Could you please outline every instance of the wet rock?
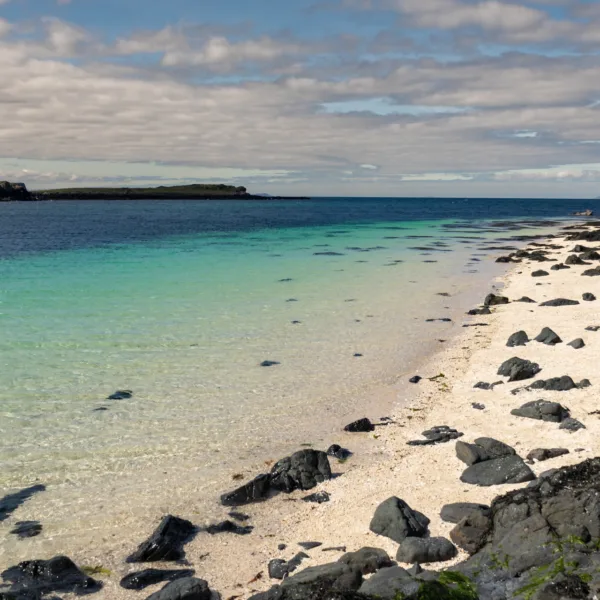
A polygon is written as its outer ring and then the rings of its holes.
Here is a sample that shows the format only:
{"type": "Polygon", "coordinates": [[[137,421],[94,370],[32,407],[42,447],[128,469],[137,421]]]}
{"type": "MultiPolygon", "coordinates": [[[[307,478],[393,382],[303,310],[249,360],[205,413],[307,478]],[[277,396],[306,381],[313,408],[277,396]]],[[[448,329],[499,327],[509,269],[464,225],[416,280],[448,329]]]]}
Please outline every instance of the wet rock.
{"type": "Polygon", "coordinates": [[[457,549],[450,541],[442,537],[427,538],[425,539],[411,537],[413,538],[406,538],[400,545],[397,552],[396,558],[399,562],[406,563],[417,563],[421,564],[437,562],[443,562],[453,559],[457,554],[457,549]]]}
{"type": "Polygon", "coordinates": [[[436,444],[445,443],[463,436],[463,433],[459,432],[455,429],[445,426],[439,426],[423,432],[422,435],[427,439],[423,440],[416,440],[407,442],[408,445],[413,446],[435,445],[436,444]]]}
{"type": "Polygon", "coordinates": [[[119,390],[107,397],[107,400],[120,400],[131,399],[134,393],[130,390],[119,390]]]}
{"type": "Polygon", "coordinates": [[[303,552],[300,552],[293,557],[290,561],[286,561],[279,559],[274,559],[269,562],[268,567],[268,571],[270,579],[275,579],[282,580],[299,567],[304,559],[309,558],[307,554],[303,552]]]}
{"type": "Polygon", "coordinates": [[[558,271],[559,270],[570,269],[570,267],[564,264],[560,263],[557,264],[552,266],[551,269],[552,270],[558,271]]]}
{"type": "Polygon", "coordinates": [[[326,451],[327,455],[332,456],[340,460],[345,460],[349,458],[352,454],[350,450],[343,448],[337,444],[333,444],[326,451]]]}
{"type": "Polygon", "coordinates": [[[372,519],[370,525],[370,530],[375,533],[389,538],[400,544],[406,537],[421,537],[425,535],[430,521],[426,516],[419,512],[414,510],[404,501],[394,496],[389,498],[378,506],[372,519]]]}
{"type": "Polygon", "coordinates": [[[16,535],[21,538],[26,538],[35,537],[42,532],[42,525],[37,521],[20,521],[15,523],[15,527],[9,533],[16,535]]]}
{"type": "Polygon", "coordinates": [[[196,578],[190,577],[176,580],[169,583],[159,591],[147,597],[147,600],[211,600],[215,598],[206,581],[196,578]]]}
{"type": "Polygon", "coordinates": [[[541,400],[531,401],[526,403],[519,408],[511,410],[511,414],[517,416],[545,421],[559,423],[569,417],[569,410],[558,403],[541,400]]]}
{"type": "Polygon", "coordinates": [[[140,590],[152,585],[168,581],[173,581],[177,579],[192,577],[195,571],[191,569],[169,570],[147,569],[139,572],[129,574],[121,579],[120,584],[124,589],[140,590]]]}
{"type": "Polygon", "coordinates": [[[211,535],[214,535],[222,533],[231,533],[239,535],[248,535],[253,531],[254,527],[252,526],[240,526],[229,520],[225,520],[225,521],[207,526],[204,531],[205,531],[211,535]]]}
{"type": "Polygon", "coordinates": [[[514,483],[521,483],[534,480],[535,476],[531,470],[519,456],[512,455],[476,463],[466,469],[463,473],[460,478],[462,482],[484,487],[495,485],[514,483]]]}
{"type": "Polygon", "coordinates": [[[576,339],[569,343],[567,345],[572,347],[576,349],[580,349],[584,347],[586,345],[585,344],[582,338],[576,338],[576,339]]]}
{"type": "Polygon", "coordinates": [[[103,585],[85,574],[67,556],[58,556],[48,560],[33,560],[23,562],[2,572],[3,580],[11,584],[10,591],[17,592],[27,591],[42,594],[57,592],[83,594],[98,591],[103,585]]]}
{"type": "Polygon", "coordinates": [[[251,481],[236,489],[221,496],[220,500],[222,505],[227,506],[239,506],[263,500],[268,496],[270,489],[270,476],[266,474],[261,474],[251,481]]]}
{"type": "Polygon", "coordinates": [[[535,339],[535,341],[549,345],[554,345],[562,342],[561,338],[551,329],[545,326],[535,339]]]}
{"type": "Polygon", "coordinates": [[[566,266],[567,265],[586,265],[591,263],[586,262],[576,255],[570,255],[565,261],[566,266]]]}
{"type": "Polygon", "coordinates": [[[412,377],[409,380],[409,382],[415,384],[419,383],[422,379],[422,377],[417,375],[412,377]]]}
{"type": "Polygon", "coordinates": [[[477,511],[485,516],[490,516],[490,507],[486,505],[473,503],[461,502],[448,504],[442,507],[440,514],[441,519],[446,522],[457,524],[465,518],[477,511]]]}
{"type": "Polygon", "coordinates": [[[559,429],[567,430],[571,432],[575,432],[581,429],[586,429],[585,425],[576,419],[572,418],[568,418],[563,421],[560,426],[559,429]]]}
{"type": "Polygon", "coordinates": [[[309,502],[318,504],[322,504],[330,501],[331,498],[328,492],[323,491],[306,496],[301,499],[305,502],[309,502]]]}
{"type": "Polygon", "coordinates": [[[273,467],[270,474],[270,479],[271,487],[280,491],[289,492],[293,491],[297,489],[304,490],[308,490],[325,481],[331,479],[331,471],[328,458],[325,452],[306,449],[298,452],[277,462],[273,467]]]}
{"type": "Polygon", "coordinates": [[[579,301],[561,298],[551,300],[547,301],[540,304],[540,306],[554,307],[565,306],[576,305],[580,304],[579,301]]]}
{"type": "Polygon", "coordinates": [[[510,300],[506,297],[496,295],[492,293],[485,297],[484,306],[488,307],[496,305],[508,304],[510,300]]]}
{"type": "Polygon", "coordinates": [[[582,276],[599,276],[600,274],[600,266],[598,266],[591,269],[584,270],[582,274],[582,276]]]}
{"type": "Polygon", "coordinates": [[[532,277],[538,277],[547,276],[550,274],[546,271],[542,270],[539,270],[532,272],[532,277]]]}
{"type": "Polygon", "coordinates": [[[512,334],[508,339],[506,346],[511,347],[519,346],[523,346],[530,341],[526,332],[522,330],[512,334]]]}
{"type": "Polygon", "coordinates": [[[561,456],[569,453],[569,449],[558,448],[548,449],[538,448],[529,452],[526,458],[532,463],[535,462],[541,462],[561,456]]]}
{"type": "Polygon", "coordinates": [[[46,487],[43,485],[34,485],[36,486],[29,487],[12,494],[9,494],[0,499],[0,522],[6,519],[19,507],[36,494],[45,491],[46,487]]]}
{"type": "Polygon", "coordinates": [[[487,315],[492,314],[489,308],[487,307],[482,307],[484,308],[476,309],[472,309],[467,312],[468,315],[487,315]]]}
{"type": "Polygon", "coordinates": [[[159,525],[150,538],[141,544],[136,551],[127,558],[127,562],[144,562],[167,561],[174,561],[182,559],[185,555],[183,548],[184,544],[190,540],[197,530],[195,526],[189,521],[170,515],[164,517],[159,525]]]}
{"type": "Polygon", "coordinates": [[[531,303],[535,303],[537,302],[527,296],[523,296],[523,297],[515,301],[516,302],[531,303]]]}
{"type": "Polygon", "coordinates": [[[392,566],[394,564],[388,555],[385,551],[377,548],[365,547],[357,551],[344,554],[338,561],[345,564],[352,569],[360,572],[364,575],[374,573],[380,569],[392,566]]]}
{"type": "Polygon", "coordinates": [[[509,377],[509,382],[518,381],[534,377],[534,376],[542,370],[537,363],[533,363],[527,360],[516,357],[513,357],[502,364],[498,370],[497,374],[500,375],[509,377]]]}
{"type": "Polygon", "coordinates": [[[374,426],[368,418],[363,418],[351,423],[344,427],[344,430],[348,432],[369,432],[374,431],[374,426]]]}
{"type": "Polygon", "coordinates": [[[582,295],[582,299],[585,301],[594,301],[596,300],[596,296],[594,294],[590,293],[585,293],[582,295]]]}
{"type": "Polygon", "coordinates": [[[268,360],[266,360],[261,363],[260,364],[261,367],[269,367],[278,365],[282,364],[280,362],[268,360]]]}

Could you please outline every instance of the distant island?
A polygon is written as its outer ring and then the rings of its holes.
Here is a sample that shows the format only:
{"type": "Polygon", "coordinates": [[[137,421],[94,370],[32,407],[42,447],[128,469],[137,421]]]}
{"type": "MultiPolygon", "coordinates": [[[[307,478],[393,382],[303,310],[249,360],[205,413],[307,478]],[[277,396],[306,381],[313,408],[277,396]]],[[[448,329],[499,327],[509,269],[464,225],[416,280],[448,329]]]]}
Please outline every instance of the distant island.
{"type": "Polygon", "coordinates": [[[0,185],[0,201],[39,201],[62,200],[154,200],[176,199],[203,200],[228,199],[257,200],[305,200],[310,198],[301,196],[291,197],[260,195],[255,195],[248,193],[246,187],[221,184],[195,184],[187,185],[132,188],[122,187],[95,187],[67,188],[47,190],[28,191],[25,184],[2,181],[0,185]]]}

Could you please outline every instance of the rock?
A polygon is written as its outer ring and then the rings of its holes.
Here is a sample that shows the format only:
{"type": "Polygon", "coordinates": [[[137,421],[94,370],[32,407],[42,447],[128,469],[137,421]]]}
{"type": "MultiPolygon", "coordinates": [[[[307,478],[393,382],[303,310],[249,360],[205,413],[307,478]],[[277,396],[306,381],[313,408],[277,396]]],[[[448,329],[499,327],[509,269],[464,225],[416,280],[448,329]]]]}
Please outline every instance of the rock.
{"type": "Polygon", "coordinates": [[[130,390],[119,390],[107,397],[107,400],[121,400],[128,399],[132,398],[133,394],[134,393],[130,390]]]}
{"type": "Polygon", "coordinates": [[[272,488],[286,492],[291,492],[297,489],[304,490],[308,490],[325,481],[331,479],[331,471],[328,458],[325,452],[306,449],[298,452],[277,462],[273,467],[270,474],[270,483],[272,488]]]}
{"type": "Polygon", "coordinates": [[[457,550],[455,546],[448,540],[442,537],[437,537],[424,539],[414,538],[406,538],[400,545],[397,552],[396,558],[399,562],[406,563],[417,563],[422,564],[436,562],[444,562],[450,560],[456,556],[457,550]]]}
{"type": "Polygon", "coordinates": [[[512,334],[508,339],[506,346],[511,347],[519,346],[523,346],[530,341],[525,331],[522,330],[512,334]]]}
{"type": "Polygon", "coordinates": [[[496,305],[508,304],[510,300],[506,297],[496,295],[492,293],[485,297],[484,306],[488,307],[496,305]]]}
{"type": "Polygon", "coordinates": [[[299,542],[298,545],[304,549],[309,550],[322,546],[322,542],[307,541],[309,542],[299,542]]]}
{"type": "Polygon", "coordinates": [[[531,462],[541,462],[567,454],[569,454],[569,450],[560,448],[548,449],[537,448],[529,452],[527,456],[527,460],[531,462]]]}
{"type": "Polygon", "coordinates": [[[327,451],[327,455],[332,456],[340,460],[345,460],[350,457],[353,453],[349,450],[344,448],[336,444],[331,445],[327,451]]]}
{"type": "Polygon", "coordinates": [[[361,598],[371,598],[385,600],[395,600],[407,598],[412,598],[411,594],[417,594],[420,588],[421,582],[413,580],[409,572],[398,566],[394,566],[388,568],[382,569],[362,584],[358,591],[361,595],[361,598]]]}
{"type": "Polygon", "coordinates": [[[239,512],[233,511],[228,513],[228,517],[229,516],[238,521],[243,522],[244,522],[250,519],[250,516],[246,514],[239,512]]]}
{"type": "Polygon", "coordinates": [[[266,474],[261,474],[251,481],[236,489],[221,496],[220,500],[222,505],[227,506],[239,506],[263,500],[268,496],[270,489],[270,476],[266,474]]]}
{"type": "Polygon", "coordinates": [[[591,293],[585,293],[582,295],[582,299],[585,301],[595,301],[596,299],[595,295],[591,293]]]}
{"type": "Polygon", "coordinates": [[[586,345],[585,344],[582,338],[576,338],[576,339],[569,343],[567,345],[572,347],[576,349],[580,349],[584,347],[586,345]]]}
{"type": "Polygon", "coordinates": [[[328,492],[323,491],[306,496],[301,499],[305,502],[308,502],[320,504],[325,503],[330,501],[330,496],[328,492]]]}
{"type": "Polygon", "coordinates": [[[37,521],[20,521],[15,523],[15,527],[9,533],[16,535],[21,538],[26,538],[35,537],[41,533],[43,528],[41,524],[37,521]]]}
{"type": "Polygon", "coordinates": [[[492,314],[489,308],[487,307],[482,307],[484,308],[476,309],[472,309],[467,312],[468,315],[487,315],[492,314]]]}
{"type": "Polygon", "coordinates": [[[535,339],[535,341],[549,345],[554,345],[558,343],[562,343],[561,338],[551,329],[545,326],[535,339]]]}
{"type": "Polygon", "coordinates": [[[27,189],[25,183],[13,183],[6,181],[0,181],[0,201],[31,201],[36,199],[27,189]]]}
{"type": "Polygon", "coordinates": [[[189,521],[170,515],[164,517],[159,525],[150,538],[141,544],[136,551],[127,558],[127,562],[144,562],[167,561],[175,561],[184,558],[185,554],[183,546],[194,534],[197,530],[195,526],[189,521]]]}
{"type": "Polygon", "coordinates": [[[233,533],[239,535],[248,535],[253,531],[254,527],[252,526],[240,526],[226,519],[225,521],[215,524],[210,525],[205,528],[205,531],[211,535],[214,535],[222,533],[233,533]]]}
{"type": "Polygon", "coordinates": [[[517,416],[545,421],[559,423],[569,417],[569,410],[558,403],[541,400],[531,401],[526,403],[519,408],[511,410],[511,414],[517,416]]]}
{"type": "Polygon", "coordinates": [[[571,432],[575,432],[581,429],[586,429],[585,425],[579,421],[573,418],[568,418],[563,421],[558,429],[563,429],[567,430],[571,432]]]}
{"type": "Polygon", "coordinates": [[[445,443],[463,436],[463,433],[459,432],[455,429],[445,426],[439,426],[423,432],[422,435],[427,439],[423,440],[408,441],[407,444],[413,446],[432,445],[441,443],[445,443]]]}
{"type": "Polygon", "coordinates": [[[600,274],[600,266],[598,266],[591,269],[584,270],[582,274],[582,276],[599,276],[600,274]]]}
{"type": "Polygon", "coordinates": [[[206,581],[191,577],[176,580],[169,583],[159,591],[147,597],[147,600],[210,600],[215,597],[210,590],[206,581]]]}
{"type": "Polygon", "coordinates": [[[409,380],[409,382],[415,384],[419,383],[422,379],[423,378],[417,375],[412,377],[409,380]]]}
{"type": "Polygon", "coordinates": [[[538,277],[547,276],[550,274],[546,271],[542,270],[537,270],[533,272],[532,273],[532,277],[538,277]]]}
{"type": "Polygon", "coordinates": [[[574,217],[575,216],[584,216],[589,217],[593,216],[594,212],[590,209],[585,209],[587,210],[572,213],[574,217]]]}
{"type": "Polygon", "coordinates": [[[580,253],[587,252],[593,250],[593,248],[588,247],[581,245],[576,245],[571,251],[571,252],[580,253]]]}
{"type": "Polygon", "coordinates": [[[558,298],[541,303],[540,306],[555,307],[563,306],[578,305],[579,301],[561,298],[558,298]]]}
{"type": "Polygon", "coordinates": [[[552,266],[551,269],[552,270],[558,271],[559,270],[570,269],[570,267],[564,264],[560,263],[557,264],[552,266]]]}
{"type": "Polygon", "coordinates": [[[490,507],[486,505],[480,504],[461,502],[448,504],[443,506],[440,512],[440,516],[443,521],[455,524],[457,524],[465,518],[475,512],[479,512],[485,516],[489,516],[490,512],[490,507]]]}
{"type": "Polygon", "coordinates": [[[589,263],[582,260],[583,259],[576,255],[570,255],[565,261],[566,266],[567,265],[585,265],[589,264],[589,263]]]}
{"type": "Polygon", "coordinates": [[[139,572],[129,574],[121,579],[120,584],[124,589],[139,590],[155,584],[178,579],[190,577],[194,576],[194,570],[190,569],[171,570],[147,569],[139,572]]]}
{"type": "Polygon", "coordinates": [[[527,389],[534,390],[559,391],[568,391],[577,387],[578,387],[574,382],[570,376],[564,376],[547,379],[549,380],[539,380],[527,387],[527,389]]]}
{"type": "Polygon", "coordinates": [[[46,489],[44,485],[37,485],[23,489],[18,492],[4,496],[0,501],[0,522],[5,520],[19,507],[34,495],[43,491],[46,489]]]}
{"type": "Polygon", "coordinates": [[[595,250],[589,249],[591,250],[586,251],[580,255],[581,258],[586,261],[595,260],[600,260],[600,254],[595,250]]]}
{"type": "Polygon", "coordinates": [[[467,468],[463,473],[460,478],[462,482],[484,487],[512,483],[521,483],[534,480],[535,476],[531,470],[519,456],[511,455],[478,462],[467,468]]]}
{"type": "Polygon", "coordinates": [[[480,403],[473,403],[471,404],[472,408],[473,408],[477,410],[485,410],[485,405],[480,403]]]}
{"type": "Polygon", "coordinates": [[[471,444],[460,441],[457,442],[455,448],[457,458],[469,466],[474,464],[492,459],[516,454],[515,450],[502,442],[489,438],[479,438],[475,440],[475,444],[471,444]]]}
{"type": "Polygon", "coordinates": [[[266,360],[261,363],[260,364],[261,367],[269,367],[278,365],[282,364],[280,362],[268,360],[266,360]]]}
{"type": "Polygon", "coordinates": [[[465,517],[451,530],[450,535],[451,540],[458,546],[467,552],[472,554],[479,550],[484,544],[492,522],[491,517],[491,508],[490,512],[486,514],[481,511],[475,511],[465,517]]]}
{"type": "Polygon", "coordinates": [[[577,387],[581,389],[589,387],[592,385],[590,381],[587,379],[582,379],[577,386],[577,387]]]}
{"type": "Polygon", "coordinates": [[[492,387],[490,383],[484,382],[478,382],[473,386],[475,390],[476,389],[488,390],[492,389],[492,387]]]}
{"type": "Polygon", "coordinates": [[[469,466],[488,459],[487,455],[482,449],[475,445],[459,441],[455,447],[457,458],[469,466]]]}
{"type": "Polygon", "coordinates": [[[374,426],[368,418],[363,418],[351,423],[344,427],[344,430],[348,432],[369,432],[374,431],[374,426]]]}
{"type": "Polygon", "coordinates": [[[502,257],[498,257],[495,262],[498,263],[510,263],[512,260],[510,256],[500,256],[502,257]]]}
{"type": "Polygon", "coordinates": [[[421,537],[425,535],[430,521],[425,515],[410,508],[408,504],[402,500],[396,497],[390,497],[378,506],[372,519],[370,525],[370,530],[378,535],[382,535],[400,543],[407,537],[421,537]]]}
{"type": "Polygon", "coordinates": [[[523,296],[523,297],[515,301],[516,302],[532,303],[536,303],[536,301],[535,301],[530,298],[526,296],[523,296]]]}
{"type": "Polygon", "coordinates": [[[309,556],[303,552],[300,552],[293,557],[290,561],[286,561],[279,559],[274,559],[269,562],[268,568],[269,578],[282,580],[298,568],[304,559],[309,558],[309,556]]]}
{"type": "Polygon", "coordinates": [[[497,374],[509,377],[509,382],[518,381],[534,377],[541,370],[538,364],[517,357],[513,357],[502,364],[498,370],[497,374]]]}
{"type": "Polygon", "coordinates": [[[357,551],[344,554],[338,561],[345,564],[353,570],[359,571],[364,575],[374,573],[380,569],[393,566],[393,562],[385,551],[377,548],[365,547],[357,551]]]}
{"type": "Polygon", "coordinates": [[[588,331],[597,332],[599,329],[600,331],[600,326],[587,326],[585,329],[588,331]]]}
{"type": "Polygon", "coordinates": [[[54,592],[58,592],[82,594],[98,591],[103,585],[85,574],[67,556],[58,556],[48,560],[33,560],[23,562],[4,571],[1,576],[5,581],[11,583],[10,591],[17,592],[26,591],[47,594],[54,592]]]}

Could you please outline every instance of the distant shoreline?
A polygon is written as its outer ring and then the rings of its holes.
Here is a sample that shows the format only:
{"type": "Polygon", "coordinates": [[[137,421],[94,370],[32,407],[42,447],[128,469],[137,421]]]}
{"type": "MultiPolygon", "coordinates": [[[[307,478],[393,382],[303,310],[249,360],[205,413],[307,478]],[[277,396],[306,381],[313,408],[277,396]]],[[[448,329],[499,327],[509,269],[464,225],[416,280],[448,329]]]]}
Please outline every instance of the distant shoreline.
{"type": "Polygon", "coordinates": [[[112,201],[123,201],[175,200],[198,201],[221,200],[233,201],[238,200],[267,201],[274,200],[311,200],[311,197],[295,196],[269,196],[265,197],[261,196],[248,195],[230,196],[226,195],[204,196],[193,197],[182,195],[161,195],[153,194],[151,195],[137,194],[118,196],[110,196],[99,194],[73,194],[39,195],[32,191],[32,198],[24,200],[7,200],[7,202],[21,201],[24,202],[46,202],[58,200],[65,201],[95,201],[99,200],[112,201]]]}

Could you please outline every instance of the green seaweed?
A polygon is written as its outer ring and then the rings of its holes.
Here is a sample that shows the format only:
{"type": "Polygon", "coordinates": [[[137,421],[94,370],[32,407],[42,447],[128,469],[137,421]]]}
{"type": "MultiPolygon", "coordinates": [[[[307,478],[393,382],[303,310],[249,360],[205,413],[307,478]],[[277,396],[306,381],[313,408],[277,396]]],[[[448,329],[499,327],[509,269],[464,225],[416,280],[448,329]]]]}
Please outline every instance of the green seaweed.
{"type": "Polygon", "coordinates": [[[417,596],[418,600],[478,600],[478,596],[475,584],[466,576],[460,573],[453,571],[446,571],[441,573],[437,581],[423,582],[420,587],[417,596]]]}
{"type": "Polygon", "coordinates": [[[111,576],[112,572],[108,569],[105,568],[100,565],[94,566],[81,566],[80,569],[82,572],[89,576],[99,576],[97,575],[111,576]]]}

